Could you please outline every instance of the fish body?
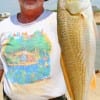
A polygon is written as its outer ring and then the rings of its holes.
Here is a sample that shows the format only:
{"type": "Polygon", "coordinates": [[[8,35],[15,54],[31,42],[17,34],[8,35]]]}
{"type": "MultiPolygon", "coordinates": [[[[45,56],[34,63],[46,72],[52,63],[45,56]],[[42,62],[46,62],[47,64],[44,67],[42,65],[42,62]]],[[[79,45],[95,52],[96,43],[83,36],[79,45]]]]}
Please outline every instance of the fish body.
{"type": "MultiPolygon", "coordinates": [[[[71,93],[72,99],[73,100],[87,100],[87,96],[89,88],[90,83],[92,78],[94,74],[94,70],[95,56],[96,50],[95,37],[93,25],[93,16],[90,1],[88,0],[58,0],[57,11],[57,21],[58,37],[61,48],[62,54],[62,58],[64,62],[64,65],[63,72],[67,73],[70,86],[72,94],[71,93]]],[[[66,76],[65,79],[66,81],[66,76]]]]}

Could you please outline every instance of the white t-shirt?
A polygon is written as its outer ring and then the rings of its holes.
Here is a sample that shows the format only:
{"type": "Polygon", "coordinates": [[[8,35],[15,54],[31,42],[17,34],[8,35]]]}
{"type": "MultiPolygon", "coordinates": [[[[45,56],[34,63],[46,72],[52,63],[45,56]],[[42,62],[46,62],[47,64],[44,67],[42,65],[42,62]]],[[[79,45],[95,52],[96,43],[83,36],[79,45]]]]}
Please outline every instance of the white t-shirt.
{"type": "Polygon", "coordinates": [[[65,94],[66,89],[63,76],[61,69],[60,59],[61,53],[57,35],[57,28],[56,13],[54,12],[47,11],[45,10],[41,16],[36,20],[32,22],[27,24],[23,24],[18,21],[16,15],[10,17],[6,19],[0,23],[0,58],[3,64],[4,69],[5,73],[4,78],[4,90],[9,97],[13,100],[48,100],[48,99],[57,97],[62,95],[65,94]]]}

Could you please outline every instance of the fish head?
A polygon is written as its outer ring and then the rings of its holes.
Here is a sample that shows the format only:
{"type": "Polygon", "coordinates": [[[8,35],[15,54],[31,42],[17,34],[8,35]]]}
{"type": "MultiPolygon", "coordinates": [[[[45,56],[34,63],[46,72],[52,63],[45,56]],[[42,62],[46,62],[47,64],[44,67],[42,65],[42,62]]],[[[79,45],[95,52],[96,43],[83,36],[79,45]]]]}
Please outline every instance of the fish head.
{"type": "Polygon", "coordinates": [[[64,9],[69,11],[70,13],[75,14],[79,13],[84,10],[86,9],[91,5],[90,0],[59,0],[58,3],[59,1],[59,5],[60,9],[64,9]]]}

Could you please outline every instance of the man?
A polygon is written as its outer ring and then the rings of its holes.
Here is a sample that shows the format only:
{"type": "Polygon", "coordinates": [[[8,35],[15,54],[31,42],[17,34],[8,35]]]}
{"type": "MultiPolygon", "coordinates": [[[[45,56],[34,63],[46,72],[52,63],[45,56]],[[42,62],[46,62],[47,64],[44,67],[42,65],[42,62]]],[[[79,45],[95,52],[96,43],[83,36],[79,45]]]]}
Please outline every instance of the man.
{"type": "Polygon", "coordinates": [[[2,77],[3,71],[4,69],[4,93],[8,100],[66,100],[65,93],[66,89],[64,80],[63,75],[61,70],[60,57],[61,56],[59,42],[58,44],[57,29],[56,13],[45,10],[44,10],[43,6],[44,0],[19,0],[20,8],[20,13],[17,14],[10,17],[6,19],[0,23],[0,58],[4,67],[0,66],[0,77],[2,77]]]}

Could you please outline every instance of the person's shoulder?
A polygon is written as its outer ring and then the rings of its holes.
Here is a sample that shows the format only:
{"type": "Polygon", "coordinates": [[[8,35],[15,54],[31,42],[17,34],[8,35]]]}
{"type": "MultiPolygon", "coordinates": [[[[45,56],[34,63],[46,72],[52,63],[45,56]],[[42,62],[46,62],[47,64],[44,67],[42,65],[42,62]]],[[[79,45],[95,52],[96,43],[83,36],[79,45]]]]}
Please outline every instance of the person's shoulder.
{"type": "Polygon", "coordinates": [[[46,16],[44,21],[47,23],[48,23],[54,27],[56,26],[57,20],[57,13],[49,10],[46,10],[46,16]]]}
{"type": "Polygon", "coordinates": [[[49,10],[45,10],[45,12],[44,17],[45,15],[47,19],[56,19],[57,15],[57,13],[53,11],[49,10]]]}
{"type": "Polygon", "coordinates": [[[39,17],[39,20],[47,22],[48,21],[56,19],[56,13],[49,10],[44,10],[43,14],[39,17]]]}

